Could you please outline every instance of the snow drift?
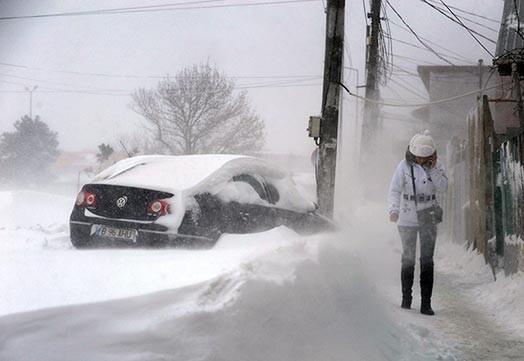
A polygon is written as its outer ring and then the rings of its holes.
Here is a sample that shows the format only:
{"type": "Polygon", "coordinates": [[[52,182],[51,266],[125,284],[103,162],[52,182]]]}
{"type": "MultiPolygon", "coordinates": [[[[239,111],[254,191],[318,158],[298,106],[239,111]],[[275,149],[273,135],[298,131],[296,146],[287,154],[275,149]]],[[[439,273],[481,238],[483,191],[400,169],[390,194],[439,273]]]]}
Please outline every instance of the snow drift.
{"type": "Polygon", "coordinates": [[[70,306],[0,317],[0,329],[5,330],[0,337],[0,359],[34,361],[87,360],[334,360],[392,360],[413,359],[410,353],[415,352],[407,334],[392,323],[363,274],[359,260],[332,239],[310,239],[306,242],[296,239],[287,244],[242,264],[237,268],[207,281],[184,287],[137,297],[84,305],[70,306]]]}

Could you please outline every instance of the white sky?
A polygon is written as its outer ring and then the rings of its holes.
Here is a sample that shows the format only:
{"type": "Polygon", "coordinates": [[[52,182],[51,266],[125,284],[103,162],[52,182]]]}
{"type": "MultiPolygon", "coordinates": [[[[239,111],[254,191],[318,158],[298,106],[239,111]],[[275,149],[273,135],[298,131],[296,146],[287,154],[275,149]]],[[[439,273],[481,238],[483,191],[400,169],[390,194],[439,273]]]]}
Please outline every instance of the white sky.
{"type": "MultiPolygon", "coordinates": [[[[33,115],[37,115],[59,134],[60,148],[68,150],[95,149],[102,141],[116,146],[119,135],[136,131],[142,118],[129,109],[130,96],[87,94],[81,92],[89,91],[97,93],[115,90],[130,92],[139,87],[153,87],[158,79],[64,74],[56,71],[118,75],[157,75],[176,74],[182,67],[208,61],[215,64],[228,76],[250,77],[310,75],[317,78],[299,83],[311,86],[248,88],[248,94],[255,109],[267,123],[267,150],[293,152],[309,152],[315,147],[305,132],[309,115],[319,114],[321,99],[321,78],[323,70],[325,19],[322,0],[313,2],[142,13],[59,17],[0,21],[0,63],[19,65],[27,68],[0,65],[0,131],[12,130],[13,122],[29,112],[29,95],[23,88],[39,85],[33,96],[33,115]]],[[[389,0],[420,35],[466,57],[474,63],[481,57],[490,65],[490,56],[462,29],[418,0],[389,0]]],[[[2,0],[0,4],[0,16],[10,16],[150,5],[181,2],[181,0],[130,1],[74,0],[2,0]]],[[[346,36],[351,62],[346,56],[345,65],[359,69],[360,84],[364,84],[365,25],[363,1],[346,0],[346,36]]],[[[448,4],[495,19],[501,19],[503,0],[448,0],[448,4]]],[[[419,93],[425,94],[421,81],[413,77],[396,75],[389,86],[406,99],[421,100],[401,87],[398,82],[419,93]]],[[[426,51],[394,42],[394,53],[438,64],[446,64],[426,51]]],[[[290,79],[272,78],[238,78],[237,85],[262,85],[287,83],[290,79]]],[[[391,29],[394,38],[413,43],[418,43],[410,34],[392,24],[391,29]]],[[[347,100],[345,124],[354,124],[353,100],[347,100]]],[[[254,3],[262,0],[224,0],[204,5],[254,3]]],[[[414,72],[417,65],[396,57],[395,64],[414,72]]],[[[355,72],[344,75],[350,89],[355,87],[355,72]]],[[[471,24],[467,24],[496,40],[498,34],[471,24]]],[[[469,16],[497,30],[498,24],[469,16]]],[[[385,98],[398,97],[393,91],[383,90],[385,98]]],[[[400,25],[400,20],[389,10],[389,19],[400,25]]],[[[494,52],[495,44],[485,43],[494,52]]]]}

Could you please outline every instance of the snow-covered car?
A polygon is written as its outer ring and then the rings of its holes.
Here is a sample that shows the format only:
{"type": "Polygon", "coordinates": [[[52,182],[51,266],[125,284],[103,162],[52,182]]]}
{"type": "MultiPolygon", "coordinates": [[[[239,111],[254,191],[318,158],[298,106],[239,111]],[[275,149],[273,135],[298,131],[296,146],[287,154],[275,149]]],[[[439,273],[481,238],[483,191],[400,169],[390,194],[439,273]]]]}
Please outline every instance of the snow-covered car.
{"type": "Polygon", "coordinates": [[[122,160],[98,174],[90,183],[84,185],[77,197],[70,219],[70,234],[73,245],[77,248],[108,246],[160,246],[185,244],[203,246],[213,246],[222,233],[247,233],[263,231],[283,225],[303,234],[333,228],[333,223],[317,213],[315,204],[303,197],[287,173],[258,158],[232,155],[191,155],[187,156],[140,156],[122,160]]]}

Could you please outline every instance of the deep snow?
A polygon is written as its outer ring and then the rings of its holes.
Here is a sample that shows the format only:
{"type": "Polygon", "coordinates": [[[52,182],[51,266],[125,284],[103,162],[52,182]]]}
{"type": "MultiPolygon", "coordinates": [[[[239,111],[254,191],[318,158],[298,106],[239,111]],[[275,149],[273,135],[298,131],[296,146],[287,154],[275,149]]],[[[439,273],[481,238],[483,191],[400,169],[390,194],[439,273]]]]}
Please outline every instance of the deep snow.
{"type": "Polygon", "coordinates": [[[352,221],[352,227],[340,233],[301,237],[284,227],[253,235],[225,235],[212,250],[103,250],[79,251],[72,248],[68,238],[67,221],[74,199],[40,192],[0,192],[0,316],[0,360],[260,360],[482,360],[471,351],[479,335],[491,341],[491,350],[478,349],[488,359],[511,359],[502,355],[505,349],[518,354],[520,348],[513,348],[524,336],[520,321],[524,315],[524,277],[519,274],[493,282],[491,271],[475,253],[439,240],[437,246],[434,308],[438,316],[431,318],[420,315],[417,310],[405,311],[398,308],[399,296],[398,264],[400,257],[400,243],[393,225],[376,221],[379,214],[386,214],[385,205],[370,205],[341,216],[352,221]]]}

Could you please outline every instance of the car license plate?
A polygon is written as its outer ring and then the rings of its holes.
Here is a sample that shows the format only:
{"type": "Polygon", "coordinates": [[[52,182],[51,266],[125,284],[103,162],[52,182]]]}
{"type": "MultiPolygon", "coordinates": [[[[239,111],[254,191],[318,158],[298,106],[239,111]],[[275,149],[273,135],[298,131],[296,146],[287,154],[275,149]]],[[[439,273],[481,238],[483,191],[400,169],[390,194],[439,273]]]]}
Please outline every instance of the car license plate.
{"type": "Polygon", "coordinates": [[[137,235],[137,231],[134,229],[125,229],[110,227],[102,225],[93,225],[90,232],[91,236],[100,237],[107,237],[121,239],[136,242],[137,235]]]}

